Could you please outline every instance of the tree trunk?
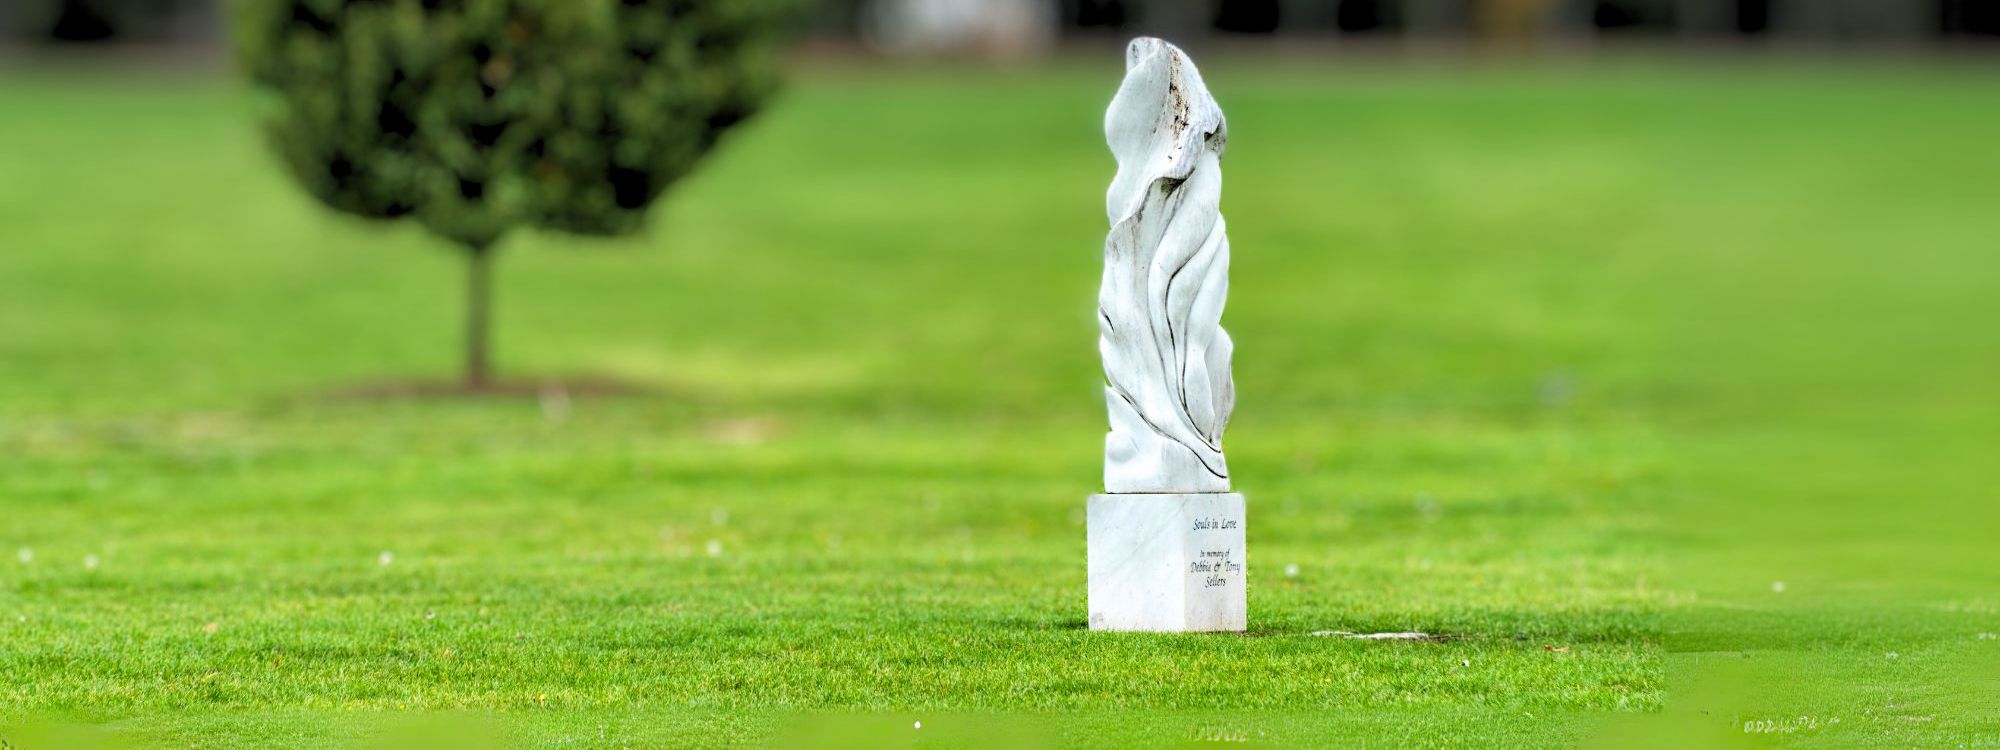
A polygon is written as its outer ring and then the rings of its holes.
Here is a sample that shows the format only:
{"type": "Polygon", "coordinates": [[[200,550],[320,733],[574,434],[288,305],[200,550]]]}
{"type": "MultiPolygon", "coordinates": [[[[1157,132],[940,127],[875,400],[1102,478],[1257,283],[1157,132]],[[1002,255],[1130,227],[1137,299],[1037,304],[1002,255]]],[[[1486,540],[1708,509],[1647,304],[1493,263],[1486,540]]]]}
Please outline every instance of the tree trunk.
{"type": "Polygon", "coordinates": [[[494,253],[490,244],[467,245],[469,264],[467,298],[464,370],[464,386],[469,390],[483,390],[491,384],[490,359],[490,304],[491,290],[490,271],[494,253]]]}

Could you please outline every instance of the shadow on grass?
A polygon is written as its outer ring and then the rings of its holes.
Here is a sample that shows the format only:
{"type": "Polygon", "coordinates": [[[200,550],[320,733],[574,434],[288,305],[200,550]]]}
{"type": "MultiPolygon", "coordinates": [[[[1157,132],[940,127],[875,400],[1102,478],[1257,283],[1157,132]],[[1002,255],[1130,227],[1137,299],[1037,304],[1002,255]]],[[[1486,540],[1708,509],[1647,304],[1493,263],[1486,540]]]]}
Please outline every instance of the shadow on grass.
{"type": "Polygon", "coordinates": [[[578,375],[546,378],[505,379],[477,384],[458,380],[407,378],[374,380],[329,387],[303,395],[300,400],[322,403],[357,403],[475,399],[533,399],[542,401],[581,398],[645,397],[664,395],[664,390],[656,386],[598,375],[578,375]]]}

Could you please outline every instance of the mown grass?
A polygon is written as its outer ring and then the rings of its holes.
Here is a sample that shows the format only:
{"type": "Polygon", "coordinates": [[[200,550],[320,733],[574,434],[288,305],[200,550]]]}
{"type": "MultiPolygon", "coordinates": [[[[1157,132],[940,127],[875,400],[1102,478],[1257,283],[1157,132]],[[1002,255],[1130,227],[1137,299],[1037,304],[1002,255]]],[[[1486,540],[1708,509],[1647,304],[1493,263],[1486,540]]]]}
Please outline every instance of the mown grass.
{"type": "Polygon", "coordinates": [[[18,75],[0,82],[0,397],[0,545],[20,558],[0,566],[0,722],[105,724],[120,738],[200,748],[347,745],[417,716],[465,712],[532,746],[753,745],[860,731],[867,745],[923,737],[1145,746],[1197,740],[1510,746],[1739,730],[1738,720],[1814,711],[1816,727],[1774,736],[1809,743],[1946,740],[1986,727],[1968,694],[1931,688],[1978,670],[1995,610],[1975,551],[1992,519],[1975,492],[1885,502],[1880,446],[1930,444],[1938,478],[1961,479],[1985,423],[1924,416],[1980,414],[1993,332],[1946,324],[1989,311],[1993,86],[1967,70],[1667,66],[1318,69],[1293,63],[1219,61],[1208,74],[1232,119],[1225,202],[1236,252],[1229,315],[1241,403],[1227,445],[1250,512],[1251,635],[1171,638],[1084,631],[1082,499],[1096,487],[1102,426],[1091,318],[1108,166],[1097,124],[1116,63],[1013,72],[853,70],[803,75],[774,109],[672,195],[647,236],[603,243],[527,234],[508,240],[499,267],[499,357],[517,377],[604,376],[646,386],[642,396],[380,400],[332,398],[355,383],[451,374],[456,352],[459,259],[412,228],[365,225],[325,214],[286,184],[259,146],[255,98],[216,80],[18,75]],[[1772,668],[1722,685],[1820,675],[1819,690],[1676,693],[1719,655],[1772,668]],[[1938,408],[1912,417],[1906,368],[1868,356],[1904,347],[1936,354],[1920,395],[1938,408]],[[1860,437],[1785,413],[1892,416],[1860,437]],[[1817,492],[1781,480],[1823,477],[1828,454],[1863,475],[1817,492]],[[1436,632],[1434,643],[1355,642],[1314,632],[1436,632]],[[1921,318],[1881,321],[1913,299],[1932,303],[1921,318]],[[1717,694],[1728,698],[1711,716],[1680,710],[1717,694]],[[1864,537],[1880,548],[1869,566],[1850,557],[1864,537]],[[798,716],[878,716],[855,727],[798,716]],[[1920,564],[1946,550],[1956,578],[1920,564]]]}

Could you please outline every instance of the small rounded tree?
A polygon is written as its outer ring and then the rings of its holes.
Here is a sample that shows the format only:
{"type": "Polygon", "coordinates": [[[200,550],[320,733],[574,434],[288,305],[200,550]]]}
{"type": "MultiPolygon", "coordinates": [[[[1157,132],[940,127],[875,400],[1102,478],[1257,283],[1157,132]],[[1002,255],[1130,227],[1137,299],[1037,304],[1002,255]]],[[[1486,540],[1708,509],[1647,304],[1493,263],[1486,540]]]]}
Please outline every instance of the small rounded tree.
{"type": "Polygon", "coordinates": [[[317,199],[342,212],[374,219],[410,218],[462,248],[469,265],[463,380],[473,390],[491,385],[488,343],[490,268],[496,245],[512,228],[535,227],[588,235],[617,235],[638,229],[648,206],[775,89],[778,40],[797,0],[239,0],[235,8],[238,53],[255,83],[275,94],[279,105],[267,126],[272,144],[294,177],[317,199]]]}

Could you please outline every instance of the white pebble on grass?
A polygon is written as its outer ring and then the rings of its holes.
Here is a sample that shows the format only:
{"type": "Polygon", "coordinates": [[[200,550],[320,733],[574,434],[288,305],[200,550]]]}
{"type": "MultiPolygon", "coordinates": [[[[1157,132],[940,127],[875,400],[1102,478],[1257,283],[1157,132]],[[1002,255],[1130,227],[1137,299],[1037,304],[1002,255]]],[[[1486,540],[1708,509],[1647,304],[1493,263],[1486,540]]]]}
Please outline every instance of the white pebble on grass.
{"type": "Polygon", "coordinates": [[[719,558],[723,552],[723,545],[720,540],[712,539],[706,543],[706,551],[708,556],[712,558],[719,558]]]}
{"type": "Polygon", "coordinates": [[[1442,507],[1429,492],[1417,492],[1413,498],[1413,505],[1423,519],[1430,521],[1438,519],[1442,513],[1442,507]]]}
{"type": "Polygon", "coordinates": [[[1771,590],[1775,593],[1784,593],[1786,590],[1786,585],[1784,581],[1774,581],[1771,585],[1771,590]]]}
{"type": "Polygon", "coordinates": [[[913,728],[917,730],[921,730],[923,725],[921,721],[917,721],[913,723],[913,728]]]}
{"type": "Polygon", "coordinates": [[[393,552],[388,550],[383,550],[378,555],[377,560],[379,565],[385,567],[390,565],[394,562],[395,556],[393,552]]]}
{"type": "Polygon", "coordinates": [[[18,550],[16,557],[19,563],[24,565],[31,564],[34,559],[34,550],[29,547],[23,547],[18,550]]]}
{"type": "Polygon", "coordinates": [[[1287,577],[1296,577],[1300,571],[1299,565],[1295,564],[1287,564],[1284,570],[1284,575],[1287,577]]]}
{"type": "Polygon", "coordinates": [[[571,405],[570,398],[566,390],[560,387],[551,387],[543,389],[539,395],[539,403],[545,420],[552,423],[558,423],[566,421],[571,411],[571,405]]]}
{"type": "Polygon", "coordinates": [[[84,557],[82,562],[84,567],[88,571],[93,571],[98,568],[100,564],[100,560],[97,555],[91,554],[84,557]]]}

